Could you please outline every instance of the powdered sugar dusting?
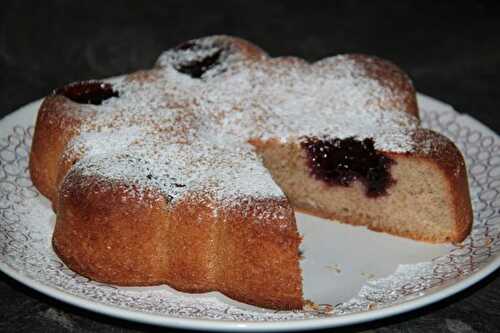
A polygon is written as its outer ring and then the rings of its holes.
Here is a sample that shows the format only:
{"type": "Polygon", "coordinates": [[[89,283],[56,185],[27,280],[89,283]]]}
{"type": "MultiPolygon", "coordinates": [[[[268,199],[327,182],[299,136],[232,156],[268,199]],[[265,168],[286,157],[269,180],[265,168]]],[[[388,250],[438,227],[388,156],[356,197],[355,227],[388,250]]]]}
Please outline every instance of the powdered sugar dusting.
{"type": "Polygon", "coordinates": [[[256,60],[228,48],[222,49],[215,36],[197,41],[196,47],[185,46],[167,51],[158,59],[157,68],[110,80],[120,97],[107,99],[102,105],[93,107],[97,114],[83,124],[79,135],[69,145],[65,158],[80,157],[72,172],[98,175],[102,178],[133,182],[143,188],[155,188],[174,201],[186,194],[195,191],[207,192],[216,200],[230,202],[242,197],[284,197],[282,191],[274,182],[249,143],[249,139],[277,139],[283,142],[299,142],[303,137],[374,138],[376,149],[395,152],[405,152],[413,149],[410,133],[417,125],[417,119],[394,107],[402,97],[367,74],[362,66],[348,56],[332,57],[312,65],[296,58],[269,58],[264,55],[256,60]],[[198,79],[179,71],[179,66],[215,55],[219,56],[198,79]]]}

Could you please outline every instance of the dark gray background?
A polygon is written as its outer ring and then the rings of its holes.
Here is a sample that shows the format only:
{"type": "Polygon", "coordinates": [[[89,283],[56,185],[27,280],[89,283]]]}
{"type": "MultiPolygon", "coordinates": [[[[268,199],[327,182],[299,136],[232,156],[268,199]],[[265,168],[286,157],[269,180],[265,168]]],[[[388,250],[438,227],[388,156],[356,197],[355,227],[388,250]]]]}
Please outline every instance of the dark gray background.
{"type": "MultiPolygon", "coordinates": [[[[71,81],[110,76],[151,66],[160,52],[186,39],[219,33],[236,35],[253,41],[273,55],[295,55],[314,60],[337,53],[358,52],[378,55],[397,63],[409,73],[419,91],[447,102],[462,112],[468,113],[499,133],[500,127],[499,104],[500,98],[500,7],[493,1],[462,2],[444,1],[438,3],[402,1],[367,2],[355,1],[322,2],[302,1],[300,5],[276,2],[236,1],[219,3],[183,1],[100,1],[4,1],[0,2],[0,117],[29,102],[44,96],[54,88],[71,81]]],[[[479,284],[444,301],[404,315],[336,331],[401,332],[500,332],[500,279],[498,271],[479,284]]],[[[161,331],[157,328],[121,321],[78,309],[53,300],[29,289],[0,273],[0,331],[116,332],[161,331]]]]}

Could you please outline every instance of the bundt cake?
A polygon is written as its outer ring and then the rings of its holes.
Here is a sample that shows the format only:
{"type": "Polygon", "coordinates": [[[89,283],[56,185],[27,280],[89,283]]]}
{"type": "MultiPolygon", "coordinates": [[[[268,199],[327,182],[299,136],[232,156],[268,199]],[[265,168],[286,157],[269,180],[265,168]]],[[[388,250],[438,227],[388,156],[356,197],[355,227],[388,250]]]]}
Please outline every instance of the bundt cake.
{"type": "Polygon", "coordinates": [[[236,300],[268,308],[297,309],[303,306],[299,248],[301,240],[294,218],[294,209],[383,232],[428,242],[461,242],[470,231],[472,219],[465,165],[461,154],[451,141],[437,133],[420,127],[415,91],[408,77],[394,65],[378,58],[361,55],[334,56],[311,64],[294,57],[270,58],[261,48],[241,39],[224,36],[212,36],[183,43],[161,54],[154,68],[111,79],[73,83],[56,90],[43,101],[38,114],[30,159],[30,171],[35,186],[51,200],[57,216],[52,245],[61,259],[73,270],[94,280],[121,285],[151,285],[165,283],[181,291],[194,292],[219,291],[236,300]]]}

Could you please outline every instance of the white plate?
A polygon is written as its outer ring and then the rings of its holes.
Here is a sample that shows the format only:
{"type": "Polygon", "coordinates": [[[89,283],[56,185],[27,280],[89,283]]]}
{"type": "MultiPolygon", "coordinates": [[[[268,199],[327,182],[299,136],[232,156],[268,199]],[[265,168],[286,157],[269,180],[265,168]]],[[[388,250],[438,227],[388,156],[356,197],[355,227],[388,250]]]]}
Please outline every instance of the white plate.
{"type": "Polygon", "coordinates": [[[95,283],[74,273],[65,267],[53,252],[50,242],[54,219],[49,203],[33,187],[27,169],[28,155],[38,102],[27,105],[0,121],[0,269],[13,278],[41,292],[60,300],[92,311],[139,322],[175,327],[211,330],[294,330],[333,327],[369,321],[415,309],[447,297],[475,283],[495,270],[500,264],[500,140],[496,134],[469,116],[459,114],[449,106],[425,96],[418,95],[424,125],[445,134],[457,143],[465,155],[468,165],[475,220],[472,234],[461,245],[431,245],[368,231],[363,228],[344,225],[301,214],[297,215],[300,232],[304,236],[303,249],[306,258],[301,263],[304,273],[304,295],[322,306],[306,311],[270,311],[235,302],[217,293],[194,295],[177,292],[166,286],[135,288],[123,288],[95,283]]]}

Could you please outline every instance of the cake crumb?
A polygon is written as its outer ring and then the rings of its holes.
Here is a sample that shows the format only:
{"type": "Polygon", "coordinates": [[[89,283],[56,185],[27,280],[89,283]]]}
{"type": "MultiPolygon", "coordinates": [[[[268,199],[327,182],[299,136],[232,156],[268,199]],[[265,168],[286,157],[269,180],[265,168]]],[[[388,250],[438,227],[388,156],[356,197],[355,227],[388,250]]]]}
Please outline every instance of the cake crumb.
{"type": "Polygon", "coordinates": [[[338,274],[342,273],[341,272],[340,266],[337,264],[329,264],[331,265],[326,265],[325,268],[338,274]]]}
{"type": "Polygon", "coordinates": [[[310,300],[305,300],[303,310],[306,311],[322,313],[326,314],[330,314],[334,312],[334,307],[330,304],[325,304],[327,303],[321,304],[317,304],[310,300]]]}

